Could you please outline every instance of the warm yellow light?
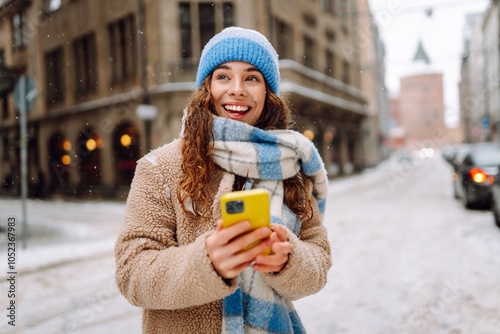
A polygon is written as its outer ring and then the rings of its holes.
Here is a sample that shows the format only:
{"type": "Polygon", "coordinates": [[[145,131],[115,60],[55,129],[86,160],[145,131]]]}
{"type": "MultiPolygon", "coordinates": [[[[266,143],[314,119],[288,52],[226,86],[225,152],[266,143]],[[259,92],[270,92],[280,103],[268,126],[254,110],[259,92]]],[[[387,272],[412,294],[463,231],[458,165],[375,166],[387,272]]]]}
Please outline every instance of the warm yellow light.
{"type": "Polygon", "coordinates": [[[92,151],[96,149],[97,145],[96,141],[93,139],[88,139],[86,143],[86,148],[90,151],[92,151]]]}
{"type": "Polygon", "coordinates": [[[65,165],[69,165],[71,163],[71,159],[69,155],[63,155],[61,159],[61,162],[65,165]]]}
{"type": "Polygon", "coordinates": [[[473,180],[477,183],[481,183],[485,181],[486,181],[487,178],[486,178],[485,174],[481,173],[478,173],[473,176],[473,180]]]}
{"type": "Polygon", "coordinates": [[[487,180],[487,176],[488,176],[485,172],[478,168],[472,168],[470,172],[470,174],[474,182],[479,183],[481,183],[487,180]]]}
{"type": "Polygon", "coordinates": [[[70,151],[72,147],[72,146],[70,141],[66,139],[66,140],[63,141],[63,149],[66,151],[70,151]]]}
{"type": "Polygon", "coordinates": [[[328,131],[326,133],[325,131],[324,138],[325,142],[330,143],[328,142],[332,142],[334,138],[334,134],[332,132],[328,131]]]}
{"type": "Polygon", "coordinates": [[[306,137],[310,140],[312,141],[314,138],[314,132],[311,130],[308,129],[304,131],[303,134],[306,137]]]}
{"type": "Polygon", "coordinates": [[[97,149],[101,149],[103,145],[103,142],[101,138],[98,138],[96,139],[97,149]]]}
{"type": "Polygon", "coordinates": [[[125,147],[127,147],[131,145],[132,141],[131,135],[125,134],[121,136],[120,141],[121,145],[125,147]]]}

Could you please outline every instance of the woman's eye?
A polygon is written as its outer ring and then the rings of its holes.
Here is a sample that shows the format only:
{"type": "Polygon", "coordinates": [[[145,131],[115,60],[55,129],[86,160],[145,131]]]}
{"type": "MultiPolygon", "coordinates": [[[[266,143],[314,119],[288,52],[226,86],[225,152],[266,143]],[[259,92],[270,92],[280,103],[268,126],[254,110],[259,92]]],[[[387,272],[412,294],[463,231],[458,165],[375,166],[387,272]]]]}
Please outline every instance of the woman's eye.
{"type": "Polygon", "coordinates": [[[219,74],[217,77],[218,80],[227,80],[228,78],[227,76],[223,74],[219,74]]]}
{"type": "Polygon", "coordinates": [[[248,76],[247,81],[259,81],[257,77],[253,76],[249,77],[248,76]]]}

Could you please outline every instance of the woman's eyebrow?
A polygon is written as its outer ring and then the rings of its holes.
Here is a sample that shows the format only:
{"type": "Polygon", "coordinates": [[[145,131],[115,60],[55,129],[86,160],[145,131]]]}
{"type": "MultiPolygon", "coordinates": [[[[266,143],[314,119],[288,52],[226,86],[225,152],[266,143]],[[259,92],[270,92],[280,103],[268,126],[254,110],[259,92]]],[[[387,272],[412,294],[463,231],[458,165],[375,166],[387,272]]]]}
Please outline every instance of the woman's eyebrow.
{"type": "Polygon", "coordinates": [[[222,64],[217,66],[214,68],[214,72],[215,71],[219,69],[231,70],[229,69],[231,69],[228,65],[222,64]]]}
{"type": "Polygon", "coordinates": [[[245,72],[259,72],[261,71],[257,68],[252,66],[253,67],[249,67],[245,69],[245,72]]]}

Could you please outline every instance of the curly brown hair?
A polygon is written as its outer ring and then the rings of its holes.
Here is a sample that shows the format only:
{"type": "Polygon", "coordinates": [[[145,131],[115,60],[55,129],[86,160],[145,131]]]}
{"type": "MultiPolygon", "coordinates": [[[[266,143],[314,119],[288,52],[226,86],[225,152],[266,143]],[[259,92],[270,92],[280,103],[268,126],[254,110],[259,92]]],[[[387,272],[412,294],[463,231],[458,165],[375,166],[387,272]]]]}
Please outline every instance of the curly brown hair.
{"type": "MultiPolygon", "coordinates": [[[[182,168],[184,175],[179,187],[178,198],[186,214],[192,217],[204,217],[213,199],[211,192],[207,191],[210,178],[214,175],[215,166],[210,154],[213,149],[212,117],[216,114],[212,103],[210,85],[212,78],[211,73],[191,97],[187,105],[187,111],[184,123],[184,131],[181,149],[182,153],[182,168]],[[192,202],[194,214],[186,208],[186,202],[190,198],[192,202]]],[[[266,81],[266,97],[262,114],[254,126],[265,130],[276,129],[288,129],[292,127],[291,116],[291,111],[286,102],[270,89],[266,81]]],[[[313,213],[308,191],[307,183],[309,178],[301,170],[298,174],[284,181],[284,201],[293,213],[307,220],[312,218],[313,213]]],[[[244,182],[244,178],[236,176],[235,189],[240,189],[244,182]]]]}

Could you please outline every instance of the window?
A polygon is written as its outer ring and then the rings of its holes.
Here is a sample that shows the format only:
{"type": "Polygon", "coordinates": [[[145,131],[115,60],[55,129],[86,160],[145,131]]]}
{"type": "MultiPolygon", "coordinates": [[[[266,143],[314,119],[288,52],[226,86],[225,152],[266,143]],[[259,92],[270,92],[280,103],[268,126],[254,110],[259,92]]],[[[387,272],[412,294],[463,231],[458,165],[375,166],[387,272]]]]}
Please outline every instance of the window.
{"type": "Polygon", "coordinates": [[[224,28],[234,26],[234,8],[232,3],[226,2],[224,3],[223,4],[223,12],[224,28]]]}
{"type": "Polygon", "coordinates": [[[324,11],[330,14],[334,14],[335,10],[335,1],[333,0],[323,0],[323,7],[324,11]]]}
{"type": "Polygon", "coordinates": [[[0,97],[0,101],[2,110],[2,119],[6,119],[9,117],[8,102],[8,96],[6,95],[0,97]]]}
{"type": "Polygon", "coordinates": [[[46,98],[48,104],[60,102],[64,99],[63,90],[63,65],[64,67],[63,58],[63,51],[61,47],[55,50],[45,54],[46,84],[47,89],[46,92],[47,93],[46,98]]]}
{"type": "Polygon", "coordinates": [[[306,35],[305,37],[304,35],[304,62],[303,60],[304,65],[308,67],[313,68],[314,62],[314,57],[315,51],[314,42],[312,38],[306,35]]]}
{"type": "Polygon", "coordinates": [[[283,21],[277,20],[276,23],[277,48],[277,52],[281,59],[293,59],[293,32],[291,27],[283,21]]]}
{"type": "Polygon", "coordinates": [[[344,30],[347,30],[347,20],[348,14],[347,9],[348,11],[347,5],[347,1],[345,0],[340,0],[340,14],[342,18],[342,26],[344,30]]]}
{"type": "Polygon", "coordinates": [[[13,51],[22,50],[27,46],[26,17],[24,12],[20,12],[13,15],[12,20],[12,41],[13,51]]]}
{"type": "Polygon", "coordinates": [[[345,61],[343,63],[343,77],[342,81],[346,84],[349,85],[350,83],[350,66],[349,62],[345,61]]]}
{"type": "Polygon", "coordinates": [[[303,19],[304,24],[306,28],[312,30],[313,32],[316,27],[316,19],[315,17],[308,14],[304,14],[303,19]]]}
{"type": "Polygon", "coordinates": [[[125,79],[133,77],[136,72],[137,57],[136,52],[135,20],[133,14],[108,26],[110,51],[111,75],[112,84],[118,83],[125,79]]]}
{"type": "Polygon", "coordinates": [[[325,65],[326,63],[325,70],[325,74],[329,76],[333,77],[334,65],[334,55],[332,51],[327,49],[326,52],[325,59],[326,57],[325,65]]]}
{"type": "Polygon", "coordinates": [[[215,8],[213,3],[203,3],[199,4],[200,40],[200,49],[201,51],[206,44],[215,34],[215,8]]]}
{"type": "MultiPolygon", "coordinates": [[[[8,117],[8,104],[7,95],[3,95],[5,96],[0,96],[1,114],[1,119],[7,119],[8,117]]],[[[5,50],[1,49],[3,50],[0,50],[0,66],[5,66],[5,50]]]]}
{"type": "Polygon", "coordinates": [[[180,15],[180,22],[181,40],[182,58],[188,58],[192,57],[192,34],[191,36],[192,27],[191,18],[190,3],[180,3],[180,9],[179,7],[180,15]]]}
{"type": "Polygon", "coordinates": [[[234,16],[234,6],[232,2],[227,1],[216,5],[212,2],[195,3],[189,2],[179,2],[181,51],[181,58],[186,59],[196,57],[194,50],[202,50],[206,44],[215,34],[217,30],[235,25],[234,16]],[[199,31],[193,31],[193,27],[198,23],[199,31]],[[196,17],[196,7],[193,6],[198,6],[198,17],[196,17]]]}
{"type": "Polygon", "coordinates": [[[73,42],[73,46],[75,66],[75,91],[76,95],[94,92],[96,91],[97,83],[96,49],[95,34],[91,33],[78,39],[73,42]]]}
{"type": "Polygon", "coordinates": [[[3,143],[3,147],[2,158],[4,162],[8,162],[9,160],[9,152],[8,148],[12,145],[9,145],[9,141],[7,136],[5,134],[2,139],[3,143]]]}

